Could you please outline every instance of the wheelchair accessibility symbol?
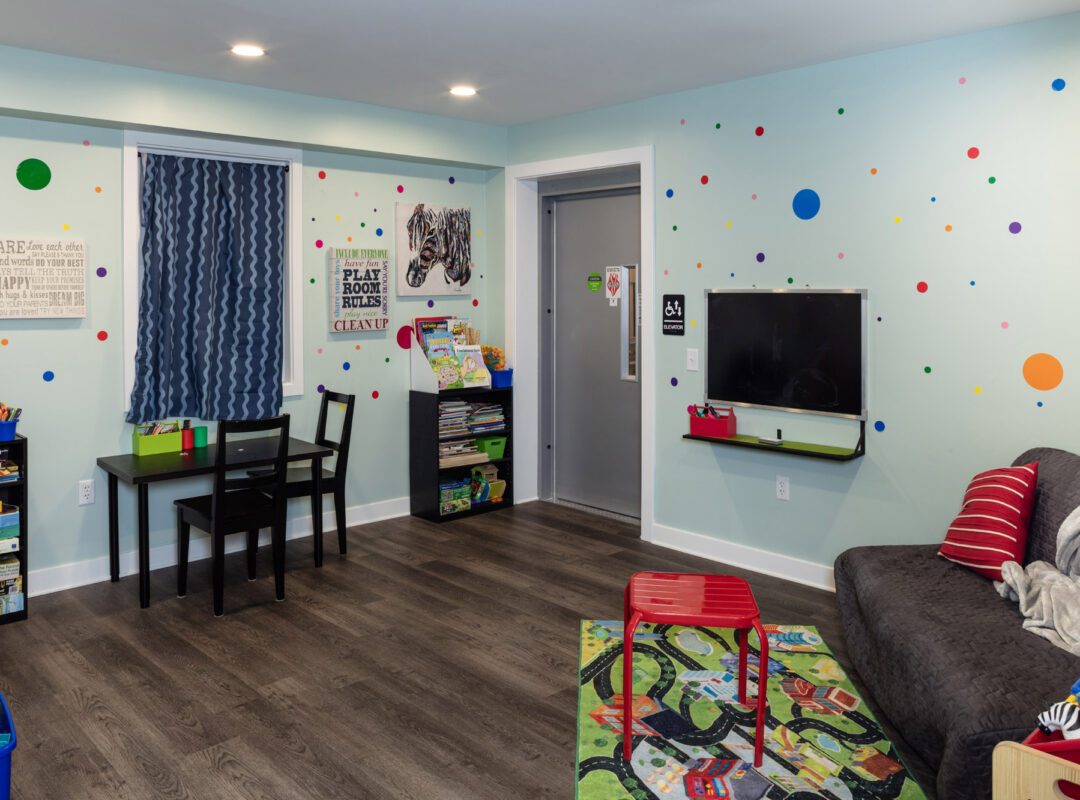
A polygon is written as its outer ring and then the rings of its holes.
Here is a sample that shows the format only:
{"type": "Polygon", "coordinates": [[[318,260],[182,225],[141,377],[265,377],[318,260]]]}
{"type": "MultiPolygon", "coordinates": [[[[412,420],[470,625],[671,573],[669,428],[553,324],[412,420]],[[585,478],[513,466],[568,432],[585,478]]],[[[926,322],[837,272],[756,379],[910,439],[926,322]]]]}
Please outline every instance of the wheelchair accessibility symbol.
{"type": "Polygon", "coordinates": [[[685,335],[685,295],[662,295],[662,334],[667,335],[685,335]]]}

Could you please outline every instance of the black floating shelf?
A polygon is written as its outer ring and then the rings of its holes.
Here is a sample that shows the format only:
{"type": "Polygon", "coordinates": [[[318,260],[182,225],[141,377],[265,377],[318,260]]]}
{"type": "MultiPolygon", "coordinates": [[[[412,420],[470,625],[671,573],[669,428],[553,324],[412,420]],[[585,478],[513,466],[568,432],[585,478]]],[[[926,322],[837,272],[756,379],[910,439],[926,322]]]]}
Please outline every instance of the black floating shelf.
{"type": "Polygon", "coordinates": [[[847,448],[818,444],[783,440],[780,444],[771,444],[758,441],[758,437],[747,435],[738,435],[728,438],[717,438],[690,434],[686,434],[681,438],[722,445],[762,450],[792,455],[838,461],[850,461],[865,455],[865,421],[860,421],[860,436],[855,448],[847,448]]]}

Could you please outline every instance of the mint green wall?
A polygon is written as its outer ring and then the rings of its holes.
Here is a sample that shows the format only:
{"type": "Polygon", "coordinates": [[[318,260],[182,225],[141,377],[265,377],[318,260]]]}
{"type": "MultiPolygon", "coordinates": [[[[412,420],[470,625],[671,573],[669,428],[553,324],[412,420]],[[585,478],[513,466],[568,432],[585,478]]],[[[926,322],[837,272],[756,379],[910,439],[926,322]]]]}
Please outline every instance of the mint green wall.
{"type": "MultiPolygon", "coordinates": [[[[312,437],[319,403],[318,384],[358,395],[347,491],[350,507],[403,498],[408,494],[407,441],[408,358],[396,342],[396,330],[417,315],[452,314],[471,317],[483,332],[490,318],[501,319],[501,280],[494,294],[488,291],[489,267],[501,270],[501,249],[489,258],[486,198],[491,171],[322,152],[305,152],[303,191],[304,395],[284,402],[297,436],[312,437]],[[392,292],[390,331],[347,334],[329,334],[326,255],[328,247],[384,247],[394,254],[394,205],[398,201],[467,206],[472,209],[474,276],[472,296],[447,298],[398,299],[392,292]],[[493,316],[491,302],[500,304],[493,316]]],[[[98,456],[129,451],[131,426],[123,422],[121,168],[122,134],[119,130],[0,116],[0,236],[83,239],[88,253],[86,320],[0,320],[0,400],[26,409],[17,429],[31,440],[30,549],[32,571],[100,558],[107,554],[106,476],[93,463],[98,456]],[[52,180],[45,189],[30,192],[15,181],[16,166],[26,158],[39,158],[51,166],[52,180]],[[97,503],[83,507],[76,506],[75,483],[84,477],[97,480],[97,503]],[[42,380],[45,370],[55,373],[52,382],[42,380]],[[95,272],[102,265],[108,272],[102,279],[95,272]]],[[[206,480],[194,479],[151,487],[151,547],[174,542],[172,498],[208,491],[206,480]]],[[[121,553],[135,550],[134,491],[120,486],[121,553]]],[[[310,510],[301,502],[291,504],[292,517],[305,517],[310,510]]],[[[435,131],[426,134],[435,143],[440,135],[435,131]]]]}
{"type": "MultiPolygon", "coordinates": [[[[1080,341],[1073,322],[1080,289],[1077,238],[1080,114],[1080,15],[1073,15],[756,78],[514,128],[509,135],[510,164],[643,145],[655,145],[657,307],[662,293],[685,293],[690,321],[685,338],[657,336],[656,523],[827,565],[844,548],[859,544],[938,541],[959,505],[962,489],[975,472],[1007,463],[1027,447],[1046,444],[1080,451],[1077,421],[1080,341]],[[685,441],[687,404],[703,400],[703,373],[686,371],[684,348],[703,347],[703,289],[755,287],[867,288],[869,292],[868,456],[844,465],[685,441]],[[1064,365],[1064,381],[1051,391],[1037,391],[1026,382],[1021,369],[1029,355],[1048,352],[1064,365]],[[804,187],[819,192],[822,211],[809,221],[792,213],[792,197],[804,187]],[[775,500],[775,475],[791,478],[791,502],[775,500]],[[1062,92],[1051,89],[1057,77],[1068,83],[1062,92]]],[[[853,445],[858,428],[847,421],[739,409],[739,431],[770,436],[778,426],[789,439],[853,445]]]]}

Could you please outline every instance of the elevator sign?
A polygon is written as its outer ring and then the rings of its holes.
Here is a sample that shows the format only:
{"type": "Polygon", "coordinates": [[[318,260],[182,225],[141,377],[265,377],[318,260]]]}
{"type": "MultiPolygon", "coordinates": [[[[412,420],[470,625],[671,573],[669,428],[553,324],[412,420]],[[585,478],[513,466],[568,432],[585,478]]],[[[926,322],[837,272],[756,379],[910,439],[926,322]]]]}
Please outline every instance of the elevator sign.
{"type": "Polygon", "coordinates": [[[670,295],[664,294],[662,298],[662,334],[667,335],[677,335],[681,336],[685,334],[685,295],[670,295]]]}

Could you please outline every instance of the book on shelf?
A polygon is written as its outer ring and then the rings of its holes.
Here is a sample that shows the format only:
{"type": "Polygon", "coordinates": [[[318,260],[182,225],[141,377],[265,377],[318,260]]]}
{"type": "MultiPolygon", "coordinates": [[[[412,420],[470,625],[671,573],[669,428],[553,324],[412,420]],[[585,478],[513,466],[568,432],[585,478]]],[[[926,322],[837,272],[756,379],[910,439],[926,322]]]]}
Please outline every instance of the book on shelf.
{"type": "Polygon", "coordinates": [[[2,580],[0,580],[0,595],[7,595],[22,592],[23,586],[23,579],[21,575],[15,577],[2,580]]]}
{"type": "Polygon", "coordinates": [[[16,535],[4,538],[0,538],[0,554],[6,553],[19,552],[19,538],[17,534],[16,535]]]}
{"type": "Polygon", "coordinates": [[[14,613],[23,611],[25,607],[24,602],[24,595],[21,591],[17,593],[6,595],[0,595],[0,614],[14,613]]]}
{"type": "Polygon", "coordinates": [[[489,454],[481,452],[465,452],[439,458],[439,467],[444,468],[460,466],[486,462],[490,460],[489,454]]]}

